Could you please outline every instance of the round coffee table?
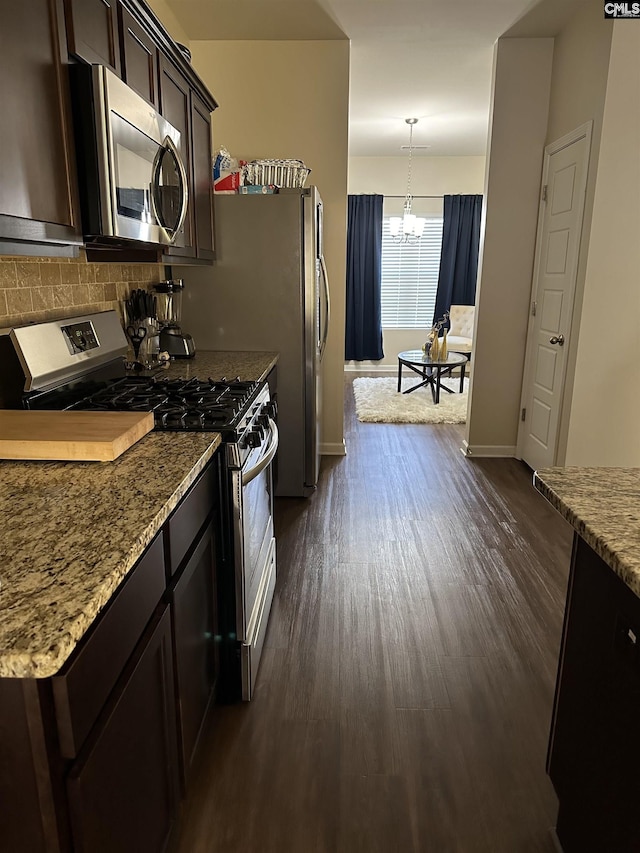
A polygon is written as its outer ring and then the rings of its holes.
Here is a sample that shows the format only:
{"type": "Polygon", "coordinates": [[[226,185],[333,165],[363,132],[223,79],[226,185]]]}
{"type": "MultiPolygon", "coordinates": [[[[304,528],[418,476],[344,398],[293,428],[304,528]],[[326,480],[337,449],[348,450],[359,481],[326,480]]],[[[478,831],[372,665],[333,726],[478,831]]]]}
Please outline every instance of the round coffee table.
{"type": "Polygon", "coordinates": [[[398,392],[401,392],[402,370],[403,366],[412,370],[422,378],[421,382],[407,389],[403,393],[409,393],[425,386],[430,386],[434,403],[438,404],[440,400],[440,390],[442,389],[450,393],[456,393],[453,389],[441,384],[441,375],[450,376],[453,369],[457,367],[461,368],[460,383],[460,394],[463,390],[465,371],[468,361],[465,355],[453,352],[448,353],[446,360],[433,360],[421,350],[410,350],[399,353],[398,358],[398,392]]]}

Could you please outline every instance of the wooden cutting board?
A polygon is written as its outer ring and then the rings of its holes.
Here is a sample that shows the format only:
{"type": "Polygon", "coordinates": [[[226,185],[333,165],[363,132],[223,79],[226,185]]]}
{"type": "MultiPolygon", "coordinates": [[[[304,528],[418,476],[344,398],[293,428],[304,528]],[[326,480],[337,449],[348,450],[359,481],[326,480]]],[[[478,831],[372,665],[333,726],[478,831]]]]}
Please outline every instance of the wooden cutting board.
{"type": "Polygon", "coordinates": [[[21,460],[113,461],[132,445],[153,429],[154,419],[152,412],[54,411],[36,411],[0,410],[0,459],[21,460]]]}

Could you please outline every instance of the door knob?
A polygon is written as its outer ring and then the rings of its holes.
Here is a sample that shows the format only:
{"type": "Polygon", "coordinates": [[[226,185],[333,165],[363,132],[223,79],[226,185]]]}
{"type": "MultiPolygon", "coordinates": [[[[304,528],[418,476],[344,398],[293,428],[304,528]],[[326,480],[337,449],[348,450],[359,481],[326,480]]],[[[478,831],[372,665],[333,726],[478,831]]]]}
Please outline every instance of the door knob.
{"type": "Polygon", "coordinates": [[[549,340],[550,344],[555,345],[564,346],[565,340],[564,336],[565,335],[561,334],[560,335],[551,337],[549,340]]]}

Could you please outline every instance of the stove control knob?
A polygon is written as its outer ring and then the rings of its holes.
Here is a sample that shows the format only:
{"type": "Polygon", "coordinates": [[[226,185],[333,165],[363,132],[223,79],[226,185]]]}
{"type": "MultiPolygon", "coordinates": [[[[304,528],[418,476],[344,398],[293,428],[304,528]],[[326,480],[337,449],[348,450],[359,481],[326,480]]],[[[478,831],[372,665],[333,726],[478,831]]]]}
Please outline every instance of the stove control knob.
{"type": "Polygon", "coordinates": [[[252,429],[247,435],[246,440],[247,446],[252,448],[256,448],[260,446],[262,439],[257,429],[252,429]]]}
{"type": "Polygon", "coordinates": [[[275,400],[271,400],[263,405],[262,412],[265,413],[269,417],[275,420],[277,413],[277,405],[275,400]]]}
{"type": "Polygon", "coordinates": [[[263,429],[268,429],[269,425],[269,415],[267,414],[261,414],[258,418],[258,422],[263,429]]]}

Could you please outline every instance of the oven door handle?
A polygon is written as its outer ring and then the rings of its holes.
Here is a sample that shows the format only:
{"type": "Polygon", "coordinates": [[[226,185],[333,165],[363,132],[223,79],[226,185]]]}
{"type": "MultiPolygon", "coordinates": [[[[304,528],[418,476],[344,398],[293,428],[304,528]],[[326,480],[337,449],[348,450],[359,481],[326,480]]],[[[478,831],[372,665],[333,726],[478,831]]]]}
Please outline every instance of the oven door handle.
{"type": "Polygon", "coordinates": [[[256,464],[248,470],[242,472],[242,485],[245,486],[258,476],[266,468],[271,464],[277,452],[279,441],[279,435],[277,427],[274,421],[270,417],[269,422],[269,428],[271,435],[270,441],[264,454],[256,464]]]}

